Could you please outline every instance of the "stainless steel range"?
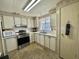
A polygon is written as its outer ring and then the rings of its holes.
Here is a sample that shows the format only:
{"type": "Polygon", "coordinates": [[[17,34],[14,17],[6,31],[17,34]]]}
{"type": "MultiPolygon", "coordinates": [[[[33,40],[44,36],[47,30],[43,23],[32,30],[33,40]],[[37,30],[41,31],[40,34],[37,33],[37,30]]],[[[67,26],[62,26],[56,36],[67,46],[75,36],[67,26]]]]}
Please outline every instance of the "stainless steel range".
{"type": "Polygon", "coordinates": [[[18,49],[20,45],[21,47],[22,45],[30,43],[30,38],[28,32],[27,34],[25,30],[19,30],[17,38],[18,45],[18,49]]]}

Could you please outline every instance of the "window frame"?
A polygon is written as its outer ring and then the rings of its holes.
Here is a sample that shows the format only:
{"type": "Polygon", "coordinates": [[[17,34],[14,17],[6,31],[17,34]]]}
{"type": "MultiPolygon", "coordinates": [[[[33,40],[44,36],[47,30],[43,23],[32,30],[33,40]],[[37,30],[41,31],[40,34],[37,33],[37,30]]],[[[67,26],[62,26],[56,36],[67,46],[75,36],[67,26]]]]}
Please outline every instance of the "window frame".
{"type": "MultiPolygon", "coordinates": [[[[47,17],[40,18],[39,27],[40,30],[39,31],[44,33],[48,33],[52,32],[51,21],[51,16],[45,16],[47,17]],[[45,30],[41,30],[43,20],[45,23],[46,24],[49,22],[50,27],[50,30],[45,30]],[[49,18],[49,20],[50,21],[47,21],[48,19],[45,18],[49,18]]],[[[45,25],[45,28],[44,29],[48,26],[45,25]]]]}

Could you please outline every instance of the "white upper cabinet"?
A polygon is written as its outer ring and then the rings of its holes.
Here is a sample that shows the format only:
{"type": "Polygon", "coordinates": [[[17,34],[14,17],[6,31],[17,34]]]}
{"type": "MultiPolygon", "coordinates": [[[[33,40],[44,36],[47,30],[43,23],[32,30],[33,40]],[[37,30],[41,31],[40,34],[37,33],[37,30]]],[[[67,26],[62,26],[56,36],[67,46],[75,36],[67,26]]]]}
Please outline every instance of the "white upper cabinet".
{"type": "Polygon", "coordinates": [[[21,26],[21,18],[19,17],[15,17],[15,25],[17,26],[21,26]]]}
{"type": "Polygon", "coordinates": [[[28,18],[28,26],[27,24],[28,28],[31,28],[31,20],[32,19],[28,18]]]}
{"type": "Polygon", "coordinates": [[[34,27],[33,18],[28,18],[28,28],[30,28],[34,27]]]}
{"type": "Polygon", "coordinates": [[[56,26],[56,13],[52,14],[51,15],[52,26],[56,26]]]}
{"type": "Polygon", "coordinates": [[[56,13],[52,14],[51,14],[50,18],[51,16],[51,23],[52,29],[56,30],[57,22],[57,18],[56,20],[57,16],[56,18],[56,13]]]}
{"type": "Polygon", "coordinates": [[[21,24],[23,25],[27,25],[27,19],[26,18],[22,18],[21,21],[22,21],[21,24]]]}
{"type": "Polygon", "coordinates": [[[31,27],[35,27],[34,24],[34,20],[32,18],[31,20],[31,27]]]}
{"type": "Polygon", "coordinates": [[[36,26],[34,27],[39,27],[40,23],[39,25],[40,21],[39,18],[36,18],[36,25],[35,23],[36,26]]]}
{"type": "Polygon", "coordinates": [[[3,16],[3,28],[7,29],[12,28],[14,27],[14,23],[13,16],[3,16]]]}

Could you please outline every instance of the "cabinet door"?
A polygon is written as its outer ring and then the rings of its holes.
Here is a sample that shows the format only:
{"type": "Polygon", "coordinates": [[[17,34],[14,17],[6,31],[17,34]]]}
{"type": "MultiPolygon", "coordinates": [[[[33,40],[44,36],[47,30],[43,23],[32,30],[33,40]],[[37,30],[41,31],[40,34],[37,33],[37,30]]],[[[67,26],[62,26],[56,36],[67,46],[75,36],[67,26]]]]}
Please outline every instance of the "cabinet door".
{"type": "Polygon", "coordinates": [[[6,45],[8,53],[9,52],[14,50],[17,49],[17,42],[16,38],[12,38],[8,39],[4,39],[6,40],[6,45]]]}
{"type": "Polygon", "coordinates": [[[28,18],[28,26],[27,24],[28,28],[31,28],[31,20],[32,19],[28,18]]]}
{"type": "Polygon", "coordinates": [[[3,24],[4,26],[3,27],[7,29],[9,28],[13,28],[14,27],[14,23],[13,16],[3,16],[3,24]]]}
{"type": "Polygon", "coordinates": [[[37,34],[37,38],[36,42],[39,43],[40,43],[39,34],[37,34]]]}
{"type": "Polygon", "coordinates": [[[45,36],[45,47],[49,48],[49,40],[50,40],[49,36],[45,36]]]}
{"type": "Polygon", "coordinates": [[[38,34],[34,33],[35,37],[34,35],[35,41],[36,43],[37,41],[37,35],[38,34]]]}
{"type": "Polygon", "coordinates": [[[44,35],[40,35],[40,43],[43,47],[44,45],[44,35]]]}
{"type": "Polygon", "coordinates": [[[34,27],[34,22],[32,18],[28,18],[28,28],[30,28],[34,27]]]}
{"type": "Polygon", "coordinates": [[[56,26],[57,22],[56,17],[57,19],[56,14],[56,13],[52,14],[51,14],[50,18],[51,16],[51,26],[53,30],[56,30],[56,27],[57,25],[56,26]]]}
{"type": "Polygon", "coordinates": [[[56,38],[52,37],[50,37],[50,49],[54,51],[55,51],[56,45],[56,38]]]}
{"type": "Polygon", "coordinates": [[[31,26],[32,28],[35,27],[34,24],[35,23],[33,19],[31,17],[31,26]]]}
{"type": "Polygon", "coordinates": [[[23,18],[21,19],[22,25],[26,26],[27,24],[27,19],[25,18],[23,18]]]}
{"type": "Polygon", "coordinates": [[[36,18],[36,22],[35,27],[39,27],[40,20],[38,19],[40,18],[36,18]]]}
{"type": "Polygon", "coordinates": [[[37,40],[37,35],[38,34],[34,33],[35,43],[37,40]]]}
{"type": "Polygon", "coordinates": [[[34,42],[34,38],[35,34],[34,33],[30,33],[30,43],[34,42]]]}
{"type": "Polygon", "coordinates": [[[21,18],[19,17],[15,17],[15,25],[17,26],[21,26],[21,18]]]}
{"type": "Polygon", "coordinates": [[[39,34],[35,33],[35,42],[38,43],[39,43],[39,34]]]}

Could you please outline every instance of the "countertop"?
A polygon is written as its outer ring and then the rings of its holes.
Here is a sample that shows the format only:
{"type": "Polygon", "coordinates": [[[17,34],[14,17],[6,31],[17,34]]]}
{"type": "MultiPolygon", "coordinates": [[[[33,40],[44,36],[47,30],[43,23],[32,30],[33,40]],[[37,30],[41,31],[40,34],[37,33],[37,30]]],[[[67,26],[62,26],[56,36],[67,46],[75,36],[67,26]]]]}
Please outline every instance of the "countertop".
{"type": "Polygon", "coordinates": [[[32,33],[41,34],[39,35],[44,35],[48,36],[57,37],[55,32],[50,33],[46,33],[38,32],[30,32],[32,33]]]}
{"type": "Polygon", "coordinates": [[[13,36],[8,36],[2,38],[5,39],[16,38],[16,35],[11,35],[13,36]]]}

